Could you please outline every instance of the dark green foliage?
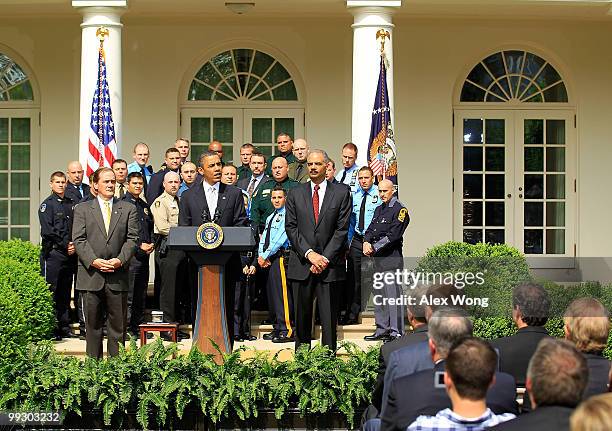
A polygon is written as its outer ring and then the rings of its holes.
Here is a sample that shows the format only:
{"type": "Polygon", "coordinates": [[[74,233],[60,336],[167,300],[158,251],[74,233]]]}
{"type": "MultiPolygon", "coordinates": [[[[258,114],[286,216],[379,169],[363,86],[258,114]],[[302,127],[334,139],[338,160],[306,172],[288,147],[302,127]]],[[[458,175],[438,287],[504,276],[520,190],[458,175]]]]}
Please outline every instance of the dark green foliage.
{"type": "Polygon", "coordinates": [[[6,258],[18,261],[34,269],[40,267],[39,257],[40,255],[40,246],[35,245],[27,241],[23,241],[19,239],[12,239],[8,241],[0,241],[0,258],[6,258]]]}
{"type": "Polygon", "coordinates": [[[4,283],[0,283],[0,361],[15,357],[23,348],[24,343],[23,340],[27,338],[28,328],[25,314],[18,295],[11,287],[4,283]]]}

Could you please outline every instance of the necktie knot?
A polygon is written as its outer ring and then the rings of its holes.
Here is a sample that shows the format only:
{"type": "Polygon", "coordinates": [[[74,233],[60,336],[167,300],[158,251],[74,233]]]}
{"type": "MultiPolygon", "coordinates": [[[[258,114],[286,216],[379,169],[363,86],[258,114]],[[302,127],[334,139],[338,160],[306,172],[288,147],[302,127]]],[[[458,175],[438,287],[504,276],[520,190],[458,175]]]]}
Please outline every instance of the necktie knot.
{"type": "Polygon", "coordinates": [[[315,192],[318,192],[320,189],[320,185],[316,184],[314,187],[315,192]]]}

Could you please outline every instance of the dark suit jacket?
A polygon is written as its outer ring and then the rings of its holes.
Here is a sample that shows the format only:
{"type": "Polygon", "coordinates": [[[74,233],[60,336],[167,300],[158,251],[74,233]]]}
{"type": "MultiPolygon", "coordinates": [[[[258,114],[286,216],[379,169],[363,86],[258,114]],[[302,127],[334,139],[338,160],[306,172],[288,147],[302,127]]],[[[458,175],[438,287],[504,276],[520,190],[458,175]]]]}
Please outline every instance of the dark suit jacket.
{"type": "Polygon", "coordinates": [[[210,214],[206,199],[202,182],[198,182],[183,193],[179,203],[179,226],[197,226],[214,220],[220,226],[248,226],[248,220],[244,206],[244,201],[242,191],[234,186],[220,183],[217,203],[216,214],[210,214]]]}
{"type": "Polygon", "coordinates": [[[515,335],[494,340],[491,341],[491,345],[498,350],[500,357],[500,371],[511,374],[515,379],[518,387],[525,387],[526,372],[528,364],[540,341],[549,336],[545,328],[537,326],[529,326],[518,330],[515,335]]]}
{"type": "MultiPolygon", "coordinates": [[[[389,389],[389,397],[381,414],[381,431],[404,430],[420,415],[426,415],[435,416],[438,411],[451,407],[451,402],[445,388],[434,388],[434,378],[435,372],[444,372],[445,366],[444,361],[440,361],[432,370],[426,370],[394,380],[389,389]]],[[[516,388],[513,377],[506,373],[495,373],[496,382],[487,392],[487,405],[495,414],[508,413],[518,414],[518,407],[516,401],[516,388]]]]}
{"type": "MultiPolygon", "coordinates": [[[[164,190],[163,183],[164,177],[167,172],[171,170],[164,167],[157,172],[151,176],[150,180],[146,188],[146,192],[145,196],[147,202],[150,206],[154,200],[162,194],[164,190]]],[[[180,169],[175,171],[180,175],[180,169]]],[[[197,177],[195,181],[198,181],[197,177]]]]}
{"type": "Polygon", "coordinates": [[[407,333],[393,341],[383,344],[380,350],[379,359],[379,366],[377,378],[371,401],[372,404],[379,412],[382,406],[382,398],[383,394],[384,378],[391,353],[395,351],[411,345],[425,341],[428,339],[427,332],[427,325],[421,325],[411,333],[407,333]]]}
{"type": "Polygon", "coordinates": [[[329,261],[329,265],[321,275],[323,282],[332,282],[346,279],[344,255],[347,239],[350,215],[352,210],[352,197],[345,187],[327,181],[327,185],[318,220],[315,225],[310,182],[298,186],[290,190],[287,197],[286,208],[285,228],[292,248],[289,260],[288,278],[299,281],[305,280],[309,277],[311,264],[305,257],[305,253],[310,249],[326,257],[329,261]]]}
{"type": "Polygon", "coordinates": [[[74,210],[73,231],[72,236],[79,259],[79,265],[77,277],[77,285],[79,290],[92,291],[100,291],[106,284],[111,289],[117,291],[128,291],[128,276],[129,262],[136,250],[139,233],[139,221],[136,207],[131,203],[114,198],[108,236],[106,232],[102,212],[97,198],[78,204],[74,210]],[[112,273],[103,273],[91,266],[92,262],[98,258],[107,259],[118,258],[123,265],[112,273]]]}
{"type": "Polygon", "coordinates": [[[589,379],[583,397],[585,399],[594,395],[604,393],[608,391],[607,384],[609,379],[609,375],[611,363],[608,359],[599,354],[583,353],[584,357],[586,358],[589,371],[589,379]]]}
{"type": "Polygon", "coordinates": [[[497,431],[529,431],[533,430],[542,431],[569,431],[570,428],[569,423],[570,415],[574,412],[572,408],[561,406],[541,406],[529,413],[520,416],[512,420],[503,423],[489,429],[497,431]]]}
{"type": "Polygon", "coordinates": [[[65,196],[70,198],[76,203],[81,202],[83,198],[86,198],[90,193],[90,186],[86,184],[82,183],[83,195],[82,197],[77,186],[67,181],[65,192],[65,196]]]}

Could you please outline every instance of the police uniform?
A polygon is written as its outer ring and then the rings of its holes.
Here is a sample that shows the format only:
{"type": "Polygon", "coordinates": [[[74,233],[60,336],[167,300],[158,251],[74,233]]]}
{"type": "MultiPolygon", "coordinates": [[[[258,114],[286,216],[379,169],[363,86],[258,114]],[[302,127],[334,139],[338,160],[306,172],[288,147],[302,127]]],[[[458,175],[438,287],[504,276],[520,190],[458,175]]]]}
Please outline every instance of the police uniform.
{"type": "Polygon", "coordinates": [[[86,184],[82,183],[78,186],[72,183],[67,182],[65,191],[64,195],[72,200],[75,205],[80,202],[90,194],[90,186],[86,184]]]}
{"type": "Polygon", "coordinates": [[[285,207],[277,209],[267,217],[265,227],[260,239],[258,249],[258,256],[271,262],[267,284],[271,309],[274,317],[273,326],[274,337],[272,342],[288,342],[293,341],[293,294],[287,283],[286,272],[288,264],[286,259],[289,251],[289,241],[285,229],[285,207]]]}
{"type": "Polygon", "coordinates": [[[252,227],[260,234],[262,233],[267,219],[270,214],[275,211],[271,201],[271,194],[273,189],[279,184],[287,193],[291,189],[297,187],[300,183],[288,177],[281,182],[278,182],[272,178],[268,180],[264,183],[259,185],[253,195],[251,200],[250,213],[250,218],[252,223],[252,227]]]}
{"type": "Polygon", "coordinates": [[[150,209],[144,200],[139,197],[135,197],[129,192],[124,195],[124,200],[131,203],[136,207],[140,229],[136,253],[130,262],[129,275],[128,308],[127,321],[128,327],[128,331],[134,335],[138,334],[139,325],[143,319],[144,308],[149,277],[149,255],[140,248],[141,243],[152,243],[153,229],[154,224],[150,209]]]}
{"type": "Polygon", "coordinates": [[[339,182],[348,185],[350,188],[352,193],[356,192],[359,186],[358,177],[359,168],[360,168],[357,164],[353,164],[350,168],[346,169],[342,169],[341,171],[337,172],[335,179],[339,182]]]}
{"type": "Polygon", "coordinates": [[[241,164],[242,165],[237,168],[237,180],[239,180],[245,178],[250,178],[252,173],[248,164],[247,165],[241,164]]]}
{"type": "MultiPolygon", "coordinates": [[[[146,199],[147,203],[151,203],[164,192],[163,181],[166,173],[172,171],[162,164],[162,167],[159,171],[152,175],[146,189],[146,199]]],[[[180,168],[173,171],[180,175],[180,168]]]]}
{"type": "Polygon", "coordinates": [[[70,337],[69,317],[70,299],[76,261],[76,253],[69,256],[67,251],[68,245],[72,240],[72,224],[74,205],[73,200],[66,196],[61,197],[53,192],[49,197],[42,202],[38,212],[41,229],[42,246],[40,258],[41,266],[41,274],[50,285],[53,292],[55,310],[58,326],[56,333],[57,337],[70,337]]]}
{"type": "Polygon", "coordinates": [[[144,179],[144,190],[146,191],[148,185],[153,174],[153,169],[151,165],[147,166],[143,165],[143,166],[139,165],[135,160],[127,166],[128,170],[128,174],[135,172],[139,172],[143,175],[144,179]]]}
{"type": "Polygon", "coordinates": [[[346,298],[344,323],[356,323],[361,311],[362,287],[362,278],[367,274],[363,270],[366,265],[362,265],[363,259],[363,236],[368,228],[373,218],[375,210],[381,205],[382,201],[378,194],[378,186],[372,185],[370,189],[366,191],[359,187],[353,196],[353,207],[350,222],[348,237],[349,245],[349,255],[347,261],[347,282],[345,286],[346,291],[344,297],[346,298]]]}
{"type": "Polygon", "coordinates": [[[159,197],[154,200],[150,207],[153,216],[154,224],[154,232],[157,236],[156,245],[155,258],[159,265],[161,274],[160,295],[160,308],[164,315],[164,321],[169,322],[176,322],[176,290],[178,273],[181,273],[181,266],[183,266],[185,254],[179,250],[172,250],[167,247],[167,237],[169,233],[170,227],[178,226],[179,214],[179,204],[178,197],[173,196],[164,191],[159,197]]]}
{"type": "MultiPolygon", "coordinates": [[[[375,271],[389,271],[394,273],[396,269],[403,269],[402,255],[403,235],[410,221],[408,211],[402,203],[394,196],[387,204],[383,204],[376,208],[373,218],[364,235],[364,242],[370,243],[374,250],[373,256],[375,260],[375,271]]],[[[382,304],[384,298],[401,298],[402,290],[400,284],[393,283],[384,283],[382,288],[374,291],[375,299],[375,312],[376,330],[375,335],[387,334],[391,337],[396,337],[402,334],[404,330],[404,306],[397,305],[382,304]]]]}
{"type": "Polygon", "coordinates": [[[288,167],[288,176],[293,179],[300,183],[304,183],[310,180],[308,169],[306,161],[300,162],[296,160],[295,162],[291,163],[288,167]]]}

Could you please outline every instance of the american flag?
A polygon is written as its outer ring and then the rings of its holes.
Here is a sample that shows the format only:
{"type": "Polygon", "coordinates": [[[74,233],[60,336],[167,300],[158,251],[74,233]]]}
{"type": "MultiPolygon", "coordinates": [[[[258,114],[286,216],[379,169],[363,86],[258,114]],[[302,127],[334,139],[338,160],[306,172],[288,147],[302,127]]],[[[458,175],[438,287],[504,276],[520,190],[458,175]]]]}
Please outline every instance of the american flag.
{"type": "Polygon", "coordinates": [[[374,104],[372,114],[372,119],[370,137],[368,143],[368,157],[369,165],[375,176],[389,179],[395,184],[397,184],[397,170],[396,151],[391,123],[390,112],[389,99],[387,87],[385,57],[381,54],[380,63],[380,70],[374,104]]]}
{"type": "Polygon", "coordinates": [[[112,119],[109,90],[106,73],[105,54],[102,46],[100,46],[98,60],[98,74],[96,88],[93,95],[90,126],[88,140],[89,155],[87,161],[87,178],[97,169],[104,166],[110,167],[117,156],[117,147],[114,123],[112,119]]]}

